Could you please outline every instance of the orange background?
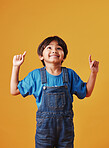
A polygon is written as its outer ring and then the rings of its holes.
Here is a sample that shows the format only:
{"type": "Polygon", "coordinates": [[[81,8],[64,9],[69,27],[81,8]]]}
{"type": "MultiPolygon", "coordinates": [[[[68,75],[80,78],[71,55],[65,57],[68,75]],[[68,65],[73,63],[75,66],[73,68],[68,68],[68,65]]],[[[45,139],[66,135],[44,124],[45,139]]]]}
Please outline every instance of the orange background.
{"type": "Polygon", "coordinates": [[[109,61],[108,63],[109,57],[109,1],[103,0],[76,0],[54,0],[56,1],[46,0],[0,0],[0,44],[1,52],[0,61],[1,65],[0,80],[0,148],[35,148],[35,131],[36,125],[35,120],[36,110],[37,110],[34,97],[30,96],[24,99],[21,95],[14,97],[10,95],[10,82],[12,66],[13,55],[23,53],[26,49],[27,53],[25,60],[25,63],[21,66],[20,73],[20,79],[23,79],[28,73],[34,69],[42,66],[42,65],[36,53],[36,50],[41,41],[47,37],[53,35],[57,35],[63,38],[66,42],[68,46],[69,53],[67,58],[63,64],[65,66],[74,69],[84,81],[88,80],[90,74],[90,70],[89,66],[88,59],[89,54],[91,54],[93,59],[99,60],[100,64],[99,71],[97,78],[96,84],[92,96],[83,100],[79,100],[75,95],[74,100],[74,107],[75,115],[74,119],[75,125],[75,148],[109,148],[109,98],[108,94],[109,90],[108,83],[109,85],[109,61]]]}

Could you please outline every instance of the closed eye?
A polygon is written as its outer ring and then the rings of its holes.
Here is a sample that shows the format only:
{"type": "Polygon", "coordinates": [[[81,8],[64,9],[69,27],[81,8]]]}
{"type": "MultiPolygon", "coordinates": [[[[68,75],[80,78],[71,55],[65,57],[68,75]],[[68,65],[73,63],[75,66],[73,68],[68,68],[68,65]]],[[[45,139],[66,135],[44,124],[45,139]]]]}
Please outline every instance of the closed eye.
{"type": "Polygon", "coordinates": [[[50,45],[48,48],[49,49],[51,49],[50,45]]]}
{"type": "Polygon", "coordinates": [[[62,48],[60,47],[58,47],[57,50],[62,50],[62,48]]]}

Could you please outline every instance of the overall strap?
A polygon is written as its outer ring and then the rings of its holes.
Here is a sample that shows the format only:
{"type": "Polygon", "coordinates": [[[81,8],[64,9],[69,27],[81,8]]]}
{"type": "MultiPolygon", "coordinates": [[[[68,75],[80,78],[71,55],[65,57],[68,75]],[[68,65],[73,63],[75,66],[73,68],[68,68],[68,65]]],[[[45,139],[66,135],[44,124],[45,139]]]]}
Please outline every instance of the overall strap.
{"type": "Polygon", "coordinates": [[[68,71],[66,67],[62,67],[63,77],[63,83],[68,83],[68,71]]]}
{"type": "MultiPolygon", "coordinates": [[[[46,71],[45,67],[44,67],[40,69],[41,77],[42,84],[48,83],[47,82],[46,71]]],[[[66,67],[62,67],[63,77],[63,83],[68,83],[68,72],[66,67]]]]}
{"type": "Polygon", "coordinates": [[[48,83],[47,82],[46,71],[45,67],[44,67],[40,69],[41,77],[42,84],[48,83]]]}

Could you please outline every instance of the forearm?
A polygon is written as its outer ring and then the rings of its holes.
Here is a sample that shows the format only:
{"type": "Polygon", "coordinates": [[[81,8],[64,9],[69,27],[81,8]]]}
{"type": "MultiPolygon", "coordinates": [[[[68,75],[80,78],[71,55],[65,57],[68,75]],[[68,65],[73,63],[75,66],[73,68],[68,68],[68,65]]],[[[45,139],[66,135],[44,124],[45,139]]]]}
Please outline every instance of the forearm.
{"type": "Polygon", "coordinates": [[[97,73],[95,73],[91,72],[89,79],[86,85],[87,90],[86,97],[89,97],[91,95],[94,88],[97,75],[97,73]]]}
{"type": "Polygon", "coordinates": [[[19,81],[19,73],[20,65],[19,67],[17,66],[13,66],[12,71],[11,80],[10,87],[10,91],[12,95],[16,95],[20,94],[20,93],[17,86],[19,81]]]}

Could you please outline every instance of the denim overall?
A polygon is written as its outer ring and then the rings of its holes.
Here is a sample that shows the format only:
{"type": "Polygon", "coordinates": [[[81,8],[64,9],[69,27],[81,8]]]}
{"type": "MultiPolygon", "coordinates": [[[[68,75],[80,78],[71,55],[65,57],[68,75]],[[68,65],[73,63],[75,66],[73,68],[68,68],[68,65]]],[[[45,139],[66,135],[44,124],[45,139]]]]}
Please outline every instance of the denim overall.
{"type": "Polygon", "coordinates": [[[42,101],[40,106],[36,114],[36,118],[37,124],[35,140],[36,148],[55,148],[53,147],[60,148],[73,148],[74,134],[73,118],[72,103],[71,98],[68,91],[68,73],[66,68],[64,67],[62,67],[63,77],[63,86],[56,86],[50,87],[46,86],[47,81],[46,74],[46,70],[45,68],[41,68],[40,73],[41,71],[41,79],[43,86],[42,97],[42,101]]]}

